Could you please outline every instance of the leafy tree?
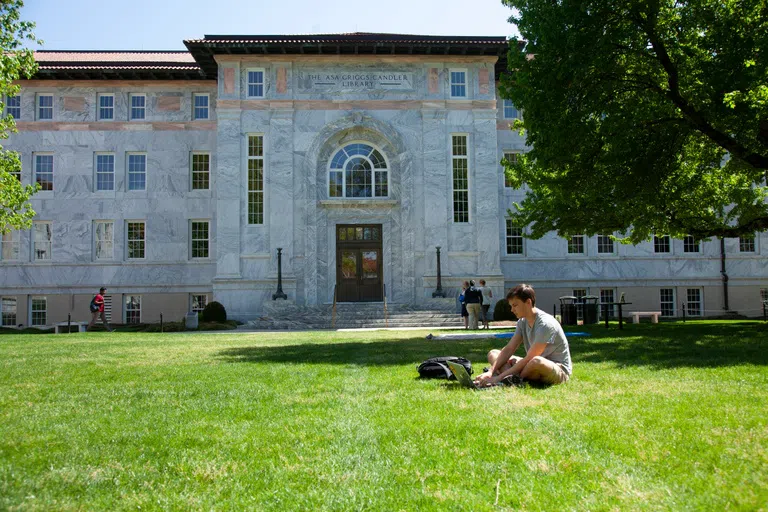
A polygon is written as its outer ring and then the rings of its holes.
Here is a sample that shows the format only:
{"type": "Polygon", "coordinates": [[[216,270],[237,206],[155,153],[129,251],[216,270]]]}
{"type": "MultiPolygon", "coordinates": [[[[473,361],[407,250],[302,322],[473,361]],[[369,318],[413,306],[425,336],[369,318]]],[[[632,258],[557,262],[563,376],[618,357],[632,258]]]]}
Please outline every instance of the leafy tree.
{"type": "MultiPolygon", "coordinates": [[[[0,112],[4,108],[6,97],[18,95],[20,87],[13,82],[23,78],[30,78],[37,71],[37,65],[34,59],[32,50],[23,48],[22,45],[25,40],[41,43],[33,35],[34,23],[20,20],[20,10],[23,5],[22,0],[3,0],[0,4],[0,112]]],[[[28,200],[39,187],[35,185],[23,186],[18,178],[21,168],[21,164],[18,153],[0,148],[0,233],[6,233],[13,229],[28,228],[35,214],[28,200]]],[[[16,131],[14,119],[10,115],[0,120],[0,138],[7,139],[10,133],[16,131]]]]}
{"type": "Polygon", "coordinates": [[[501,93],[524,112],[524,121],[516,123],[532,150],[506,169],[515,186],[526,185],[531,191],[511,214],[519,225],[530,226],[530,237],[539,238],[552,229],[562,236],[618,232],[627,236],[626,242],[637,243],[655,234],[731,237],[768,229],[766,174],[768,167],[768,4],[762,0],[502,0],[514,10],[510,21],[516,24],[524,40],[512,42],[509,53],[509,73],[502,77],[501,93]]]}

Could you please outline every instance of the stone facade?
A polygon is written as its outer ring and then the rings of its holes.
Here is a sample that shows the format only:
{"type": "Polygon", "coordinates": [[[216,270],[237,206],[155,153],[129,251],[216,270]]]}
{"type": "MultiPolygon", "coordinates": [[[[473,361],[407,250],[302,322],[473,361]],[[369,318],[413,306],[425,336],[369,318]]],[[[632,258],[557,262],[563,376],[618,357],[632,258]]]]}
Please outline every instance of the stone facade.
{"type": "MultiPolygon", "coordinates": [[[[540,306],[549,311],[559,296],[586,293],[619,299],[622,292],[635,310],[660,310],[660,293],[671,293],[675,316],[689,297],[699,298],[704,316],[723,311],[719,241],[702,241],[698,254],[685,252],[682,240],[672,240],[670,253],[656,254],[651,242],[633,246],[616,245],[612,253],[598,252],[596,237],[584,239],[584,253],[569,254],[567,241],[554,236],[523,241],[521,254],[509,254],[506,212],[526,192],[505,187],[500,161],[507,152],[525,152],[524,140],[511,129],[495,87],[497,57],[452,55],[334,55],[282,55],[216,55],[217,75],[212,80],[34,80],[23,82],[19,130],[5,146],[22,153],[22,183],[34,183],[36,154],[53,155],[53,190],[38,192],[32,202],[38,221],[49,221],[53,239],[46,259],[38,260],[32,231],[19,232],[5,241],[18,247],[18,254],[4,250],[0,265],[0,297],[16,299],[16,324],[29,325],[46,298],[45,323],[88,318],[87,302],[100,285],[110,288],[113,322],[126,321],[129,297],[141,297],[140,320],[176,319],[191,307],[193,294],[223,302],[230,316],[244,321],[258,319],[277,286],[277,247],[282,249],[282,285],[292,304],[316,308],[332,302],[340,266],[336,254],[336,225],[368,224],[381,225],[383,282],[390,304],[427,304],[436,286],[436,246],[441,247],[442,285],[453,296],[464,279],[484,277],[500,299],[504,290],[523,280],[536,286],[540,306]],[[329,164],[336,150],[350,143],[364,143],[377,149],[387,162],[388,192],[383,198],[329,197],[329,164]],[[468,222],[454,222],[452,136],[467,137],[468,222]],[[249,138],[253,135],[263,140],[263,220],[249,222],[249,138]],[[113,258],[96,259],[94,227],[97,221],[113,222],[113,258]],[[127,190],[129,154],[146,154],[146,187],[142,190],[127,190]],[[114,155],[114,189],[96,190],[96,159],[99,154],[114,155]],[[130,259],[126,228],[133,220],[145,223],[145,257],[130,259]],[[192,154],[210,155],[209,188],[192,189],[192,154]],[[195,221],[208,222],[207,257],[193,258],[191,226],[195,221]],[[53,94],[53,118],[37,120],[38,95],[53,94]],[[451,95],[451,71],[465,72],[467,93],[459,99],[451,95]],[[145,119],[130,121],[131,95],[146,95],[145,119]],[[113,119],[99,120],[99,94],[114,96],[113,119]],[[208,119],[194,120],[195,94],[209,97],[208,119]],[[249,70],[263,73],[263,88],[249,95],[249,70]]],[[[757,235],[752,252],[742,252],[738,240],[726,240],[730,308],[754,317],[760,313],[760,292],[768,287],[768,235],[757,235]]]]}

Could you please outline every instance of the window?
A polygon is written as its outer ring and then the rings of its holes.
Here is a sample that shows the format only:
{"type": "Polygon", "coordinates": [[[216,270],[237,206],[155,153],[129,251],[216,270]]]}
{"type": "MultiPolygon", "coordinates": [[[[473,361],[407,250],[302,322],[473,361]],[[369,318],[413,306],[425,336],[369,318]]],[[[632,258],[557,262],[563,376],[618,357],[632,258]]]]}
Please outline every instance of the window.
{"type": "Polygon", "coordinates": [[[571,237],[568,241],[568,254],[585,254],[584,235],[576,235],[571,237]]]}
{"type": "Polygon", "coordinates": [[[608,235],[597,235],[597,246],[598,254],[614,254],[614,240],[608,235]]]}
{"type": "MultiPolygon", "coordinates": [[[[609,304],[615,302],[615,297],[613,289],[600,289],[600,304],[609,304]]],[[[609,318],[613,318],[615,315],[614,309],[616,306],[611,305],[611,306],[600,307],[600,313],[601,315],[605,314],[607,307],[607,313],[609,318]]]]}
{"type": "Polygon", "coordinates": [[[146,190],[146,154],[128,154],[128,191],[146,190]]]}
{"type": "Polygon", "coordinates": [[[503,115],[504,119],[519,119],[521,118],[519,110],[515,107],[512,101],[508,99],[503,99],[503,115]]]}
{"type": "Polygon", "coordinates": [[[760,292],[761,301],[764,302],[768,301],[768,288],[762,288],[761,287],[760,292]]]}
{"type": "Polygon", "coordinates": [[[146,94],[130,94],[130,120],[144,120],[146,117],[146,94]]]}
{"type": "Polygon", "coordinates": [[[94,221],[94,256],[96,260],[112,260],[114,256],[113,254],[114,240],[114,221],[94,221]]]}
{"type": "Polygon", "coordinates": [[[523,255],[523,232],[522,228],[514,226],[511,219],[506,219],[506,254],[511,255],[523,255]]]}
{"type": "Polygon", "coordinates": [[[453,221],[456,223],[469,223],[469,195],[468,172],[468,162],[467,139],[467,135],[452,135],[452,170],[453,192],[453,221]]]}
{"type": "Polygon", "coordinates": [[[250,98],[260,98],[264,97],[264,69],[251,69],[247,71],[247,84],[248,90],[246,95],[250,98]]]}
{"type": "Polygon", "coordinates": [[[37,120],[53,120],[53,94],[37,94],[37,120]]]}
{"type": "Polygon", "coordinates": [[[141,221],[128,221],[126,226],[127,240],[127,259],[141,259],[145,258],[145,222],[141,221]]]}
{"type": "Polygon", "coordinates": [[[692,236],[689,235],[684,237],[683,242],[684,249],[684,253],[700,253],[700,245],[699,241],[692,236]]]}
{"type": "Polygon", "coordinates": [[[18,231],[10,231],[10,232],[3,234],[1,240],[0,260],[5,261],[14,261],[19,259],[20,255],[19,235],[18,231]]]}
{"type": "Polygon", "coordinates": [[[250,135],[248,138],[248,224],[264,224],[264,160],[263,135],[250,135]]]}
{"type": "Polygon", "coordinates": [[[464,70],[450,70],[450,89],[451,87],[450,96],[453,98],[464,98],[467,96],[466,87],[466,80],[467,72],[464,70]]]}
{"type": "Polygon", "coordinates": [[[191,157],[192,173],[192,190],[208,190],[210,187],[210,153],[199,153],[193,152],[191,157]]]}
{"type": "Polygon", "coordinates": [[[686,313],[691,316],[702,316],[701,289],[697,288],[689,288],[686,293],[687,297],[686,308],[686,313]]]}
{"type": "Polygon", "coordinates": [[[207,294],[191,294],[191,312],[202,312],[204,309],[208,302],[208,298],[207,294]]]}
{"type": "Polygon", "coordinates": [[[141,321],[141,296],[135,295],[125,295],[125,324],[139,324],[141,321]]]}
{"type": "Polygon", "coordinates": [[[98,94],[98,102],[99,106],[98,119],[101,120],[114,120],[114,99],[115,99],[113,94],[98,94]]]}
{"type": "Polygon", "coordinates": [[[19,120],[21,117],[21,95],[15,96],[6,96],[6,103],[5,103],[7,115],[11,115],[14,119],[19,120]]]}
{"type": "Polygon", "coordinates": [[[115,173],[115,169],[114,165],[115,159],[114,154],[96,154],[96,191],[114,191],[115,173]]]}
{"type": "Polygon", "coordinates": [[[35,154],[34,178],[36,183],[40,184],[40,191],[53,191],[53,175],[54,171],[53,156],[52,154],[35,154]]]}
{"type": "Polygon", "coordinates": [[[332,158],[329,167],[329,197],[371,198],[372,197],[388,197],[388,167],[386,161],[381,153],[371,145],[364,143],[353,143],[345,146],[337,151],[332,158]]]}
{"type": "Polygon", "coordinates": [[[739,251],[745,253],[752,253],[756,252],[755,241],[755,237],[752,233],[751,235],[744,235],[739,237],[739,251]]]}
{"type": "Polygon", "coordinates": [[[20,183],[21,181],[21,166],[17,167],[19,168],[15,168],[11,167],[7,169],[8,173],[13,176],[17,178],[20,183]]]}
{"type": "Polygon", "coordinates": [[[33,255],[35,261],[43,261],[52,259],[52,226],[51,222],[38,222],[33,222],[33,255]]]}
{"type": "Polygon", "coordinates": [[[660,305],[661,315],[666,317],[670,317],[675,316],[675,296],[673,288],[660,288],[660,305]]]}
{"type": "Polygon", "coordinates": [[[670,253],[670,237],[667,235],[662,236],[658,236],[654,235],[654,241],[653,239],[654,247],[654,253],[670,253]]]}
{"type": "Polygon", "coordinates": [[[31,297],[30,317],[30,326],[47,326],[47,297],[35,297],[31,297]]]}
{"type": "Polygon", "coordinates": [[[17,324],[17,299],[14,297],[2,297],[0,300],[0,315],[1,319],[0,324],[4,327],[15,327],[17,324]]]}
{"type": "Polygon", "coordinates": [[[209,258],[209,221],[191,221],[191,258],[209,258]]]}
{"type": "Polygon", "coordinates": [[[193,97],[194,107],[193,120],[207,120],[209,117],[209,94],[194,94],[193,97]]]}
{"type": "MultiPolygon", "coordinates": [[[[517,163],[517,153],[509,152],[504,152],[504,158],[509,164],[513,165],[517,163]]],[[[504,165],[502,167],[502,171],[504,174],[504,186],[507,188],[512,188],[512,184],[506,174],[504,165]]]]}

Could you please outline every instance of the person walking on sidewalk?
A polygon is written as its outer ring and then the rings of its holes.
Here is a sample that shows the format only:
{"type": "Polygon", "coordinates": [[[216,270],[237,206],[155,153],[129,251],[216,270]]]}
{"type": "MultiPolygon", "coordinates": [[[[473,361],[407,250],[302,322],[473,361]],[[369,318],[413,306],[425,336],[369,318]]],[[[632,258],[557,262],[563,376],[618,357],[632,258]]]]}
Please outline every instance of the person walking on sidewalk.
{"type": "Polygon", "coordinates": [[[90,307],[92,318],[86,329],[87,332],[94,326],[98,318],[100,317],[106,330],[111,332],[112,330],[107,321],[105,314],[104,295],[106,291],[106,287],[101,287],[97,295],[92,299],[90,307]]]}

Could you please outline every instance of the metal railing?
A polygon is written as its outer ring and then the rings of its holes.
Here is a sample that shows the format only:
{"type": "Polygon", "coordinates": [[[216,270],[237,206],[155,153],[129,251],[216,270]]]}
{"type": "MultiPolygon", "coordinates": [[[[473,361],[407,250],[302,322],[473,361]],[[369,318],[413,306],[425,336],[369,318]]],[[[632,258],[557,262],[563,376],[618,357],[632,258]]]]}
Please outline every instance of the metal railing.
{"type": "Polygon", "coordinates": [[[385,327],[389,328],[388,327],[388,318],[387,299],[386,290],[386,286],[384,283],[383,288],[383,305],[384,311],[385,327]]]}
{"type": "Polygon", "coordinates": [[[332,320],[331,325],[332,329],[335,329],[336,324],[337,308],[337,289],[335,284],[334,287],[333,299],[332,314],[332,320]]]}

